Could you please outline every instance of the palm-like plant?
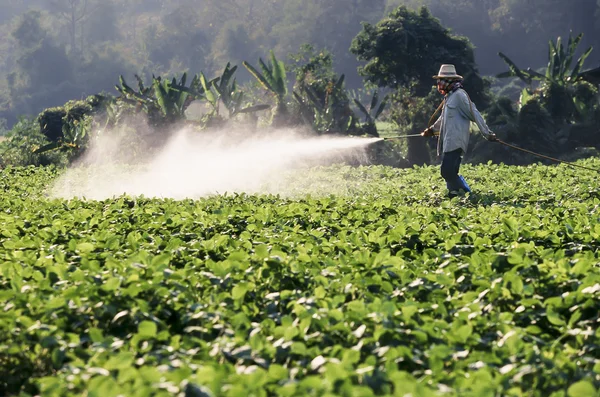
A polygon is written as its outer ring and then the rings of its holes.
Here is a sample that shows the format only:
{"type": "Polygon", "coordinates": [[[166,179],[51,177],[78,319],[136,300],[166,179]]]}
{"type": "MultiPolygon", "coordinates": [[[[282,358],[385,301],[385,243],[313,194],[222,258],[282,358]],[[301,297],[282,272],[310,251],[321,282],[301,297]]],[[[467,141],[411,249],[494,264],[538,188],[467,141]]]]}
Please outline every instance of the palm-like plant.
{"type": "Polygon", "coordinates": [[[153,78],[153,83],[154,95],[157,103],[164,117],[170,122],[181,120],[185,119],[185,111],[189,105],[188,98],[192,99],[189,93],[175,88],[177,86],[185,86],[187,75],[185,72],[178,83],[174,77],[171,81],[161,79],[161,77],[153,78]]]}
{"type": "Polygon", "coordinates": [[[300,84],[298,90],[293,92],[294,97],[300,108],[300,113],[305,123],[309,124],[316,132],[323,133],[346,133],[355,132],[357,120],[349,105],[349,101],[344,89],[344,84],[345,76],[343,75],[336,80],[330,79],[323,81],[324,85],[323,90],[318,90],[318,88],[309,84],[300,84]]]}
{"type": "Polygon", "coordinates": [[[572,84],[580,80],[593,81],[600,79],[600,68],[589,70],[582,72],[583,65],[586,59],[591,53],[593,48],[589,47],[578,59],[573,67],[571,67],[578,46],[582,40],[583,34],[579,34],[576,38],[569,37],[567,45],[563,46],[561,37],[557,38],[556,43],[549,41],[548,64],[544,73],[539,73],[529,68],[525,70],[521,69],[503,53],[499,51],[499,55],[509,67],[509,71],[496,75],[500,78],[513,77],[518,77],[530,86],[534,80],[545,82],[553,82],[565,84],[572,84]]]}
{"type": "Polygon", "coordinates": [[[584,63],[592,50],[591,46],[575,61],[575,55],[582,38],[582,33],[574,38],[570,37],[564,46],[560,37],[555,42],[549,41],[548,64],[542,73],[527,69],[521,69],[504,54],[498,53],[509,67],[508,71],[500,74],[496,77],[517,77],[529,85],[521,92],[518,117],[518,139],[531,142],[543,147],[545,151],[559,153],[572,138],[577,140],[572,135],[573,131],[593,125],[593,121],[599,109],[597,101],[598,92],[594,85],[600,84],[600,68],[582,71],[584,63]],[[533,87],[533,81],[539,82],[539,87],[533,87]]]}
{"type": "Polygon", "coordinates": [[[245,96],[244,92],[239,89],[235,78],[233,77],[237,69],[237,65],[232,67],[228,62],[222,74],[213,84],[214,89],[223,104],[228,111],[230,119],[239,114],[245,113],[249,113],[267,109],[271,106],[263,104],[243,107],[243,101],[245,96]]]}
{"type": "Polygon", "coordinates": [[[384,111],[387,105],[388,98],[386,95],[379,104],[379,95],[378,91],[374,91],[370,103],[369,108],[365,107],[358,99],[354,98],[354,102],[358,108],[363,114],[365,117],[365,123],[363,129],[368,135],[378,136],[376,125],[376,121],[384,111]]]}
{"type": "MultiPolygon", "coordinates": [[[[201,92],[195,89],[182,89],[182,87],[186,87],[187,75],[185,72],[179,80],[175,78],[169,81],[160,77],[152,76],[152,85],[148,87],[144,85],[143,81],[139,76],[135,76],[138,82],[138,89],[137,91],[128,85],[122,75],[120,77],[120,85],[114,86],[121,95],[117,100],[123,102],[134,105],[137,111],[143,111],[147,114],[151,125],[159,126],[185,120],[185,111],[193,99],[202,94],[201,92]]],[[[198,85],[199,76],[195,76],[190,86],[193,87],[198,85]]]]}
{"type": "Polygon", "coordinates": [[[553,93],[565,99],[565,95],[571,97],[571,102],[573,98],[572,88],[579,82],[585,81],[600,85],[600,68],[582,71],[585,60],[589,56],[592,51],[592,47],[588,48],[577,60],[573,66],[573,62],[578,47],[584,34],[580,34],[573,39],[570,35],[566,46],[563,46],[561,37],[557,38],[556,43],[549,41],[548,63],[544,73],[540,73],[529,68],[525,69],[521,69],[509,58],[500,51],[499,55],[509,67],[508,71],[497,75],[498,78],[517,77],[526,83],[529,86],[523,90],[520,101],[520,105],[524,106],[529,100],[533,98],[536,92],[533,88],[533,82],[537,81],[541,82],[542,86],[538,92],[545,92],[547,97],[553,93]]]}
{"type": "Polygon", "coordinates": [[[288,92],[287,87],[287,77],[285,65],[282,61],[278,61],[273,51],[270,51],[270,62],[268,65],[259,57],[259,65],[262,73],[247,62],[243,60],[243,64],[247,69],[258,81],[263,87],[274,95],[276,102],[276,107],[273,119],[273,125],[276,127],[284,126],[288,120],[288,112],[285,99],[288,92]]]}

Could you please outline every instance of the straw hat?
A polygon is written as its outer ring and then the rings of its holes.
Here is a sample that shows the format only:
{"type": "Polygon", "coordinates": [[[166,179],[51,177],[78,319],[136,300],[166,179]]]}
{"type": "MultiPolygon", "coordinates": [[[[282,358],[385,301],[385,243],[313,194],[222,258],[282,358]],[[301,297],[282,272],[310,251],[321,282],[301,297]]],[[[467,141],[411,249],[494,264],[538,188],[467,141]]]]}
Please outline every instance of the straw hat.
{"type": "Polygon", "coordinates": [[[438,73],[439,74],[432,77],[435,79],[463,79],[463,77],[457,74],[456,71],[455,66],[451,64],[442,64],[438,73]]]}

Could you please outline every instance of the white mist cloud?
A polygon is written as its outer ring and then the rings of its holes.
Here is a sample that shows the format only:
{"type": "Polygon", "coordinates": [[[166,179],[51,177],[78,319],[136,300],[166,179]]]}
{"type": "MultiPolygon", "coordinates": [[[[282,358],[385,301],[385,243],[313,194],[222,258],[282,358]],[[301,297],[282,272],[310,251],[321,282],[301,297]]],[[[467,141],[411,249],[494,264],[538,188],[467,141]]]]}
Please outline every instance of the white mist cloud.
{"type": "Polygon", "coordinates": [[[343,160],[366,161],[365,147],[379,138],[325,137],[306,136],[296,130],[282,130],[258,135],[242,130],[233,130],[200,132],[184,129],[173,134],[160,150],[141,164],[124,166],[123,161],[131,164],[133,157],[129,158],[122,134],[104,134],[95,141],[80,165],[69,169],[56,182],[51,189],[50,196],[63,198],[82,197],[90,199],[102,199],[124,195],[182,199],[237,192],[256,193],[273,193],[285,195],[290,186],[289,172],[313,165],[337,162],[343,160]],[[288,177],[283,184],[284,176],[288,177]]]}

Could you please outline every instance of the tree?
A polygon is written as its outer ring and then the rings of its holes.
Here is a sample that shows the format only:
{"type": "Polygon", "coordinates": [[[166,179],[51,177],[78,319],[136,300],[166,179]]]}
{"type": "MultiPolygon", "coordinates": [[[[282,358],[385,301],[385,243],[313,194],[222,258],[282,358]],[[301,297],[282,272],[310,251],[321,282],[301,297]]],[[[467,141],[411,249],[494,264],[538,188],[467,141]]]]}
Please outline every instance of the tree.
{"type": "MultiPolygon", "coordinates": [[[[521,1],[499,0],[496,5],[490,5],[488,12],[491,17],[494,28],[501,36],[502,40],[497,41],[501,51],[510,51],[518,62],[529,64],[537,64],[542,62],[545,55],[545,47],[538,44],[545,42],[547,37],[556,37],[567,34],[572,30],[584,33],[583,46],[591,46],[598,42],[596,38],[600,36],[600,25],[597,20],[600,15],[600,4],[595,0],[535,0],[521,1]]],[[[598,56],[591,60],[597,63],[600,59],[598,56]]]]}
{"type": "Polygon", "coordinates": [[[14,114],[36,114],[46,107],[66,102],[74,93],[70,79],[72,75],[72,66],[63,47],[58,46],[41,25],[42,14],[38,11],[30,11],[21,16],[12,34],[12,36],[18,49],[16,60],[16,64],[12,71],[7,77],[8,86],[10,93],[10,107],[14,114]],[[51,69],[48,65],[52,65],[51,69]]]}
{"type": "Polygon", "coordinates": [[[117,25],[118,21],[117,14],[117,10],[113,1],[110,0],[106,0],[100,3],[95,11],[87,20],[85,36],[87,43],[91,44],[110,41],[118,40],[121,35],[117,25]]]}
{"type": "Polygon", "coordinates": [[[423,6],[417,13],[401,5],[376,25],[364,24],[363,29],[352,42],[351,51],[367,64],[358,70],[368,81],[377,85],[394,88],[411,86],[412,94],[420,96],[426,96],[435,82],[431,77],[437,73],[441,64],[446,63],[454,64],[458,72],[465,77],[465,84],[469,89],[470,95],[480,108],[485,108],[488,101],[483,80],[479,75],[474,59],[473,50],[468,39],[454,35],[430,14],[429,10],[423,6]]]}
{"type": "Polygon", "coordinates": [[[361,21],[376,22],[385,14],[385,0],[305,0],[301,1],[284,1],[281,17],[275,21],[269,34],[277,53],[291,53],[305,43],[310,43],[316,48],[325,48],[334,55],[334,68],[341,74],[345,74],[347,84],[352,88],[356,88],[362,85],[362,81],[356,71],[359,64],[354,56],[348,52],[352,39],[361,31],[361,21]]]}
{"type": "Polygon", "coordinates": [[[201,13],[192,6],[180,5],[162,16],[160,20],[161,24],[148,26],[145,31],[144,46],[148,54],[148,59],[153,65],[156,72],[156,66],[163,66],[157,72],[175,74],[185,70],[190,71],[206,69],[205,61],[210,51],[210,43],[200,21],[201,13]]]}
{"type": "Polygon", "coordinates": [[[66,21],[69,33],[70,49],[72,53],[82,53],[85,47],[83,42],[84,34],[85,19],[93,13],[97,9],[98,5],[91,0],[52,0],[50,4],[52,9],[60,15],[66,21]],[[77,46],[77,32],[79,27],[80,33],[81,41],[79,49],[77,46]]]}
{"type": "MultiPolygon", "coordinates": [[[[338,76],[334,71],[332,54],[326,50],[316,51],[313,46],[306,44],[301,47],[300,53],[289,55],[294,64],[290,70],[295,74],[296,81],[293,90],[293,95],[299,108],[300,115],[304,122],[309,125],[317,132],[323,134],[327,133],[340,134],[358,134],[362,132],[356,117],[350,106],[350,99],[344,85],[345,75],[338,76]]],[[[367,132],[378,137],[376,129],[368,128],[367,132]]]]}

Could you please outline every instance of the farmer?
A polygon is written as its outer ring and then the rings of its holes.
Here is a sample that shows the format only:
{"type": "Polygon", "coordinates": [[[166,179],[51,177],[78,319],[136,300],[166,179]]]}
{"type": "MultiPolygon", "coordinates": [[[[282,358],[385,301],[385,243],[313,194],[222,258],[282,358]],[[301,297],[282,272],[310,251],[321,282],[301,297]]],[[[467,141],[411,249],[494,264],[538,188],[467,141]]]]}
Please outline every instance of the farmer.
{"type": "Polygon", "coordinates": [[[445,98],[441,105],[442,111],[440,116],[434,124],[423,131],[421,135],[426,136],[435,136],[434,131],[439,131],[437,150],[438,157],[442,152],[441,174],[446,182],[449,197],[454,197],[460,194],[460,191],[470,192],[471,190],[463,177],[458,174],[463,154],[468,150],[470,121],[474,121],[486,139],[490,141],[497,141],[496,135],[488,127],[480,113],[463,88],[463,77],[457,74],[454,64],[442,64],[438,74],[432,77],[437,80],[437,89],[445,98]]]}

